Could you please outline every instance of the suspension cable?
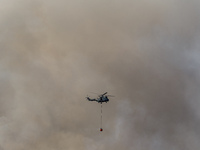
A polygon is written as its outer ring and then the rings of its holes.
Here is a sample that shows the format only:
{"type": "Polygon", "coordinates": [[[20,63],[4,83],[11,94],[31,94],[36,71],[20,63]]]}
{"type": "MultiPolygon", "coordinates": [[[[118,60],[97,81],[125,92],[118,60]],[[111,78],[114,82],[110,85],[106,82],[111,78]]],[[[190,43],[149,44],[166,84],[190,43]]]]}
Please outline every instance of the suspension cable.
{"type": "Polygon", "coordinates": [[[102,122],[102,103],[101,106],[101,120],[100,127],[100,131],[103,131],[102,122]]]}

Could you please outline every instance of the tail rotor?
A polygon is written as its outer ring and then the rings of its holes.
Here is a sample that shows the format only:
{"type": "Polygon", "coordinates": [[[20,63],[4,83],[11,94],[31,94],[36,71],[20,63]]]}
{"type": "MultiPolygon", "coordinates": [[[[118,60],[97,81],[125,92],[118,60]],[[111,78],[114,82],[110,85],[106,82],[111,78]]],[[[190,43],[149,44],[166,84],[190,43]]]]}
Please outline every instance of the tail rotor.
{"type": "Polygon", "coordinates": [[[88,100],[90,99],[88,95],[85,97],[87,101],[88,100]]]}

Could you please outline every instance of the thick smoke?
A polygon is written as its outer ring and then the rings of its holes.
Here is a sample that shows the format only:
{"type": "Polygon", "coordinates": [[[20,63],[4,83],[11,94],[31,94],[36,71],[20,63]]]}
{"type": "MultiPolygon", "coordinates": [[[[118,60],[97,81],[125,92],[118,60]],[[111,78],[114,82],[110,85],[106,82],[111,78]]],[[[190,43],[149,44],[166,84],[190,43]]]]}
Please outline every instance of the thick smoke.
{"type": "Polygon", "coordinates": [[[189,150],[198,150],[200,146],[200,99],[199,89],[200,85],[200,60],[199,42],[200,36],[200,2],[193,0],[189,1],[179,0],[149,0],[132,1],[126,0],[121,1],[95,0],[59,1],[29,0],[1,0],[0,27],[0,146],[0,150],[67,150],[81,149],[94,150],[120,150],[124,149],[131,150],[189,150]],[[99,133],[100,121],[100,104],[86,101],[84,97],[88,95],[96,97],[89,92],[101,93],[106,92],[116,96],[108,103],[103,105],[103,132],[99,133]]]}

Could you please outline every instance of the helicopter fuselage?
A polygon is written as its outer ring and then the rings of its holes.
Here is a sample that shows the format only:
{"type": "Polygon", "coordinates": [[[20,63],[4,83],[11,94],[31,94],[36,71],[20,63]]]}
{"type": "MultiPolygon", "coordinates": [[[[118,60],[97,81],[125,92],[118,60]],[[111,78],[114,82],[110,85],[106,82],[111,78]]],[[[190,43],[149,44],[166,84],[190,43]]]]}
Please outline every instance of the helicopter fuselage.
{"type": "Polygon", "coordinates": [[[97,99],[98,104],[99,103],[106,102],[106,104],[109,100],[107,96],[102,96],[98,98],[97,99]]]}

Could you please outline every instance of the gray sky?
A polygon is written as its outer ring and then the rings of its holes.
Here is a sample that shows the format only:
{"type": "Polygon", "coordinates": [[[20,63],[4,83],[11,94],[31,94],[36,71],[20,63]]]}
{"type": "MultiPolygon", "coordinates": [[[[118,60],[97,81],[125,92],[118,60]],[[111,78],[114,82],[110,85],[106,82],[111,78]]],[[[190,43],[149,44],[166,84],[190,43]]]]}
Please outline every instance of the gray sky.
{"type": "Polygon", "coordinates": [[[196,0],[137,0],[133,1],[127,0],[66,0],[47,0],[8,0],[0,0],[0,103],[0,150],[78,150],[157,150],[198,150],[200,146],[200,95],[199,91],[200,85],[200,2],[196,0]],[[85,96],[96,97],[89,92],[101,93],[106,92],[116,96],[108,103],[103,105],[103,132],[99,133],[100,121],[100,104],[86,101],[85,96]]]}

